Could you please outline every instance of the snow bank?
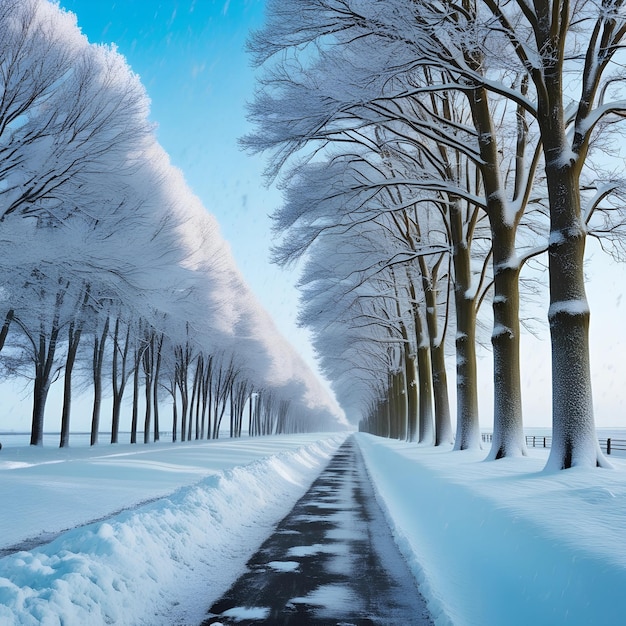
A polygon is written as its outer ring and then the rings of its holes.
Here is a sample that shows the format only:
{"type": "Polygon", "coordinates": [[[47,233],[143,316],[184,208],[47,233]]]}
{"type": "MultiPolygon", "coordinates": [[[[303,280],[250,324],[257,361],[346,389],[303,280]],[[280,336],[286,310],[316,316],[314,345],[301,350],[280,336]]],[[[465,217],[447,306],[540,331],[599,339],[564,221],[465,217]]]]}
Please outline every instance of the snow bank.
{"type": "MultiPolygon", "coordinates": [[[[290,443],[274,443],[275,453],[245,465],[217,471],[194,484],[179,489],[169,496],[117,514],[105,520],[65,532],[50,543],[28,551],[22,551],[0,559],[0,623],[50,626],[60,624],[117,624],[150,625],[200,622],[211,602],[219,597],[241,573],[247,560],[307,489],[345,438],[339,434],[298,446],[296,438],[290,443]]],[[[263,442],[238,442],[239,448],[263,446],[263,442]]],[[[92,468],[103,468],[101,459],[93,461],[92,468]]],[[[197,454],[197,446],[187,446],[187,453],[197,454]]],[[[87,503],[91,496],[88,489],[81,494],[87,503]]],[[[180,445],[176,450],[179,457],[186,453],[180,445]]],[[[266,451],[272,451],[272,445],[266,444],[266,451]]]]}
{"type": "MultiPolygon", "coordinates": [[[[108,446],[65,450],[4,448],[0,454],[0,490],[5,496],[0,524],[0,548],[42,532],[57,536],[52,542],[0,558],[0,625],[95,625],[108,623],[157,626],[201,623],[207,609],[243,571],[246,562],[305,491],[343,441],[346,435],[300,435],[198,443],[140,446],[108,446]],[[94,513],[105,519],[64,532],[60,530],[93,518],[94,513]]],[[[626,459],[613,459],[614,469],[544,471],[548,450],[529,449],[529,456],[485,462],[486,451],[453,451],[356,434],[367,467],[397,541],[419,583],[438,626],[578,626],[623,624],[623,590],[626,586],[626,459]]],[[[325,606],[329,599],[322,593],[316,600],[325,606]]],[[[293,562],[274,565],[293,569],[293,562]]]]}
{"type": "Polygon", "coordinates": [[[536,626],[608,624],[624,624],[623,591],[626,587],[626,546],[623,539],[626,522],[626,461],[615,460],[615,469],[575,469],[554,473],[544,472],[547,451],[531,449],[528,457],[484,462],[485,451],[452,452],[358,434],[357,438],[379,497],[399,545],[420,584],[437,625],[474,626],[536,626]]]}

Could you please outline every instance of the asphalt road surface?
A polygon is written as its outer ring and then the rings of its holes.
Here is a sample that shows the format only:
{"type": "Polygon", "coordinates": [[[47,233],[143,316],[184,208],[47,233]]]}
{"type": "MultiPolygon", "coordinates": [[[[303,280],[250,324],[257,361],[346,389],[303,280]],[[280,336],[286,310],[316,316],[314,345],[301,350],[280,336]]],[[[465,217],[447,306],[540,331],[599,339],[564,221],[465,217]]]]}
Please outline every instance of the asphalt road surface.
{"type": "Polygon", "coordinates": [[[390,530],[378,505],[357,444],[349,437],[311,487],[247,564],[248,569],[222,598],[213,604],[202,626],[267,624],[279,626],[360,626],[369,625],[392,626],[432,626],[432,621],[415,581],[393,540],[390,530]]]}

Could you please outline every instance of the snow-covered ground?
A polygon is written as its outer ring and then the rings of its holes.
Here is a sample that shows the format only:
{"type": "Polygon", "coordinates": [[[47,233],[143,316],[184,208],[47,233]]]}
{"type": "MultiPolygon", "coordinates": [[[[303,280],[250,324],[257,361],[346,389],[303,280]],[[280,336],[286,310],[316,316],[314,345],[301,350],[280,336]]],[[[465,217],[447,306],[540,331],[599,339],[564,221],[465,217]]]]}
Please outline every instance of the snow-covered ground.
{"type": "Polygon", "coordinates": [[[0,521],[0,548],[7,548],[23,541],[22,550],[0,559],[0,625],[75,626],[107,624],[150,625],[199,624],[211,603],[227,590],[244,568],[244,564],[308,488],[346,436],[317,434],[190,443],[57,448],[4,447],[0,452],[0,489],[3,499],[0,521]],[[50,543],[36,546],[33,537],[49,538],[60,532],[50,543]],[[96,523],[75,527],[101,517],[96,523]]]}
{"type": "Polygon", "coordinates": [[[358,437],[366,462],[401,549],[416,576],[437,624],[461,626],[612,626],[626,623],[624,596],[626,580],[626,459],[611,459],[614,469],[573,469],[552,473],[544,472],[548,450],[530,448],[528,457],[484,462],[487,450],[455,452],[360,435],[358,437]]]}
{"type": "MultiPolygon", "coordinates": [[[[0,624],[151,624],[198,624],[209,605],[223,593],[242,571],[246,561],[311,483],[346,436],[326,434],[191,443],[31,449],[5,446],[0,453],[0,493],[4,494],[0,522],[0,548],[21,547],[0,559],[0,624]],[[53,539],[40,546],[31,538],[53,539]]],[[[486,451],[453,452],[357,434],[357,438],[381,502],[401,548],[417,578],[437,624],[489,626],[623,624],[626,616],[622,593],[626,586],[626,459],[612,459],[615,469],[543,471],[548,452],[530,449],[530,457],[484,462],[486,451]]]]}

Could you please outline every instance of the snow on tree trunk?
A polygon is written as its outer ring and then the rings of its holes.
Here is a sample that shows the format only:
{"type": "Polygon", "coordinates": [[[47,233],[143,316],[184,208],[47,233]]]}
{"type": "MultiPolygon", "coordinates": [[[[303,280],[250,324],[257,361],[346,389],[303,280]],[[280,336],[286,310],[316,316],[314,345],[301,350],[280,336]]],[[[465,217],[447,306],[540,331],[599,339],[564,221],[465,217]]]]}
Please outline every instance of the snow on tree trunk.
{"type": "Polygon", "coordinates": [[[463,450],[481,447],[480,436],[477,385],[476,344],[475,319],[472,300],[465,298],[460,298],[461,302],[457,302],[457,317],[458,321],[456,343],[457,402],[457,427],[454,450],[463,450]]]}
{"type": "Polygon", "coordinates": [[[504,187],[500,177],[498,143],[487,91],[483,87],[472,90],[468,95],[474,125],[478,134],[478,143],[482,162],[480,168],[482,175],[487,214],[490,222],[492,239],[492,257],[494,281],[492,346],[494,367],[494,426],[492,447],[488,458],[493,460],[508,456],[520,456],[526,454],[523,432],[523,425],[519,352],[520,331],[519,314],[519,268],[515,253],[517,218],[513,219],[508,210],[504,187]]]}
{"type": "MultiPolygon", "coordinates": [[[[608,464],[601,453],[595,432],[589,352],[589,325],[590,313],[586,295],[583,263],[587,228],[581,216],[580,177],[586,148],[583,141],[574,152],[568,133],[568,118],[563,101],[563,64],[565,53],[565,38],[569,25],[569,12],[551,15],[554,22],[551,29],[549,20],[539,21],[534,27],[542,62],[541,73],[535,71],[532,76],[538,88],[537,118],[542,136],[550,214],[549,269],[550,304],[548,316],[550,327],[552,355],[552,400],[553,442],[546,468],[559,470],[577,466],[591,467],[608,464]]],[[[599,79],[600,72],[594,70],[597,51],[590,48],[586,59],[584,81],[591,81],[582,87],[589,102],[579,102],[579,115],[593,100],[592,84],[599,79]]],[[[607,20],[606,25],[610,29],[615,20],[607,20]]],[[[576,134],[573,141],[580,141],[576,134]]]]}
{"type": "Polygon", "coordinates": [[[556,157],[546,162],[546,171],[551,212],[551,230],[549,252],[550,307],[548,315],[550,327],[552,353],[552,375],[553,435],[551,452],[546,468],[558,470],[578,466],[590,467],[608,465],[600,450],[595,428],[589,354],[589,326],[590,312],[586,296],[583,264],[586,234],[580,215],[580,199],[577,176],[571,164],[564,160],[566,153],[562,150],[552,152],[556,157]]]}
{"type": "Polygon", "coordinates": [[[493,250],[494,284],[493,311],[494,317],[491,341],[493,350],[494,402],[493,440],[488,459],[493,460],[509,456],[526,456],[526,450],[523,428],[520,361],[519,282],[519,269],[514,261],[515,229],[500,225],[493,234],[493,250]]]}
{"type": "Polygon", "coordinates": [[[476,354],[476,316],[475,303],[471,288],[471,271],[469,250],[463,234],[460,212],[451,210],[451,228],[453,235],[453,262],[455,273],[455,300],[457,333],[456,338],[457,409],[457,426],[454,450],[462,450],[472,448],[481,448],[480,437],[478,399],[478,388],[476,354]]]}

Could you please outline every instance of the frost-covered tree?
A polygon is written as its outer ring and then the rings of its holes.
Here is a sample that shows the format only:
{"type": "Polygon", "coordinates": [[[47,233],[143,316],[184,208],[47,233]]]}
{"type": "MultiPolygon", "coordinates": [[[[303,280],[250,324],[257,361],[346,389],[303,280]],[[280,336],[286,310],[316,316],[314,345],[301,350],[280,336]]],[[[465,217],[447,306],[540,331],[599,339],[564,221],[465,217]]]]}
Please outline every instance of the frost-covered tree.
{"type": "Polygon", "coordinates": [[[586,299],[583,268],[585,242],[590,212],[596,207],[594,202],[585,210],[581,203],[581,179],[593,138],[603,131],[603,121],[622,118],[626,105],[619,87],[624,78],[620,60],[626,28],[623,0],[604,0],[600,2],[570,2],[566,0],[543,0],[529,5],[524,1],[503,2],[483,0],[470,5],[474,22],[483,32],[496,33],[486,40],[485,50],[494,38],[506,40],[508,53],[501,58],[512,57],[524,72],[531,90],[503,89],[503,85],[487,81],[486,90],[503,92],[535,119],[541,136],[550,219],[549,261],[550,301],[549,317],[552,346],[553,446],[547,467],[557,469],[604,464],[595,433],[589,360],[589,307],[586,299]]]}
{"type": "Polygon", "coordinates": [[[108,47],[89,45],[76,26],[74,16],[61,10],[46,0],[29,0],[14,3],[10,0],[0,6],[0,23],[2,59],[0,114],[0,178],[3,182],[0,197],[0,218],[3,222],[12,216],[35,216],[57,223],[79,208],[76,201],[77,188],[89,189],[88,178],[96,172],[119,172],[129,168],[151,128],[147,120],[148,100],[138,78],[130,71],[123,57],[108,47]]]}
{"type": "MultiPolygon", "coordinates": [[[[262,129],[247,142],[254,149],[274,149],[269,171],[273,176],[298,154],[317,160],[325,143],[376,142],[363,129],[382,124],[387,133],[398,133],[398,124],[406,124],[405,136],[433,140],[445,150],[448,163],[459,163],[459,153],[471,163],[478,179],[462,186],[454,167],[445,173],[447,202],[459,198],[485,211],[490,223],[493,263],[493,332],[495,407],[492,458],[524,453],[519,366],[519,274],[525,260],[544,247],[520,242],[520,228],[539,164],[543,166],[550,218],[550,319],[553,348],[554,433],[556,441],[549,466],[602,462],[594,432],[587,344],[588,315],[582,271],[584,237],[600,198],[618,185],[598,186],[587,211],[580,207],[580,178],[593,137],[601,135],[604,121],[618,120],[624,111],[619,88],[623,76],[614,57],[620,53],[625,28],[622,0],[591,3],[502,1],[490,0],[370,3],[353,0],[303,0],[287,4],[270,1],[267,26],[250,41],[256,60],[269,66],[251,113],[262,129]],[[444,104],[449,93],[463,97],[468,115],[452,116],[444,104]],[[420,110],[408,122],[406,112],[420,110]]],[[[459,449],[476,444],[478,419],[461,416],[456,445],[459,449]]],[[[476,293],[470,288],[458,292],[457,308],[476,293]]],[[[474,338],[463,332],[456,335],[473,346],[474,338]]],[[[456,270],[457,287],[464,274],[462,265],[456,270]]]]}
{"type": "Polygon", "coordinates": [[[53,381],[63,376],[65,399],[61,417],[62,446],[69,442],[72,389],[77,382],[94,387],[91,444],[98,443],[101,400],[109,378],[112,397],[111,443],[118,442],[126,387],[132,379],[131,439],[135,442],[143,424],[144,442],[159,438],[160,388],[169,384],[175,414],[185,416],[181,436],[216,436],[229,405],[231,409],[231,431],[240,435],[244,405],[252,389],[264,389],[262,432],[336,427],[341,414],[298,356],[278,333],[245,285],[217,226],[154,139],[148,119],[148,100],[140,83],[119,54],[108,47],[90,45],[77,28],[74,17],[47,0],[0,1],[0,239],[3,243],[0,284],[2,375],[25,375],[34,368],[32,443],[41,445],[47,394],[53,381]]]}
{"type": "MultiPolygon", "coordinates": [[[[388,156],[355,146],[353,154],[332,156],[325,162],[317,162],[299,167],[286,189],[284,205],[275,213],[275,230],[282,235],[282,241],[275,247],[275,258],[282,263],[289,262],[305,253],[328,256],[328,252],[309,252],[309,246],[318,238],[334,232],[336,249],[351,250],[340,255],[342,268],[337,277],[360,274],[364,280],[387,267],[396,267],[395,281],[402,296],[406,290],[411,316],[397,327],[400,333],[411,332],[415,335],[407,349],[412,361],[416,361],[421,373],[407,392],[411,404],[418,404],[417,385],[425,385],[419,400],[422,414],[427,411],[427,401],[434,389],[437,442],[449,441],[451,436],[444,354],[444,333],[439,330],[438,307],[441,303],[440,287],[445,301],[448,289],[439,284],[438,274],[449,249],[446,232],[437,210],[434,221],[428,202],[430,196],[418,193],[419,179],[412,168],[397,161],[392,168],[388,156]]],[[[390,153],[391,139],[386,144],[386,155],[390,153]]],[[[417,377],[407,372],[407,380],[412,381],[417,377]]],[[[416,364],[407,362],[407,368],[414,368],[416,364]]],[[[420,424],[426,425],[430,419],[423,419],[420,424]]]]}
{"type": "MultiPolygon", "coordinates": [[[[272,6],[268,27],[253,40],[252,46],[261,62],[280,49],[287,49],[287,60],[271,66],[263,84],[268,86],[252,106],[252,117],[259,123],[260,131],[245,142],[254,149],[272,148],[275,152],[269,170],[272,175],[300,150],[311,144],[311,152],[319,156],[319,146],[333,142],[348,152],[345,161],[368,164],[363,149],[379,155],[378,165],[369,160],[370,176],[363,175],[363,166],[351,166],[360,173],[347,183],[339,174],[331,177],[330,193],[323,189],[322,197],[344,202],[340,189],[353,200],[351,219],[358,223],[385,211],[408,209],[428,201],[443,208],[444,225],[439,227],[449,235],[444,244],[452,251],[457,284],[458,352],[458,394],[457,447],[462,448],[479,445],[474,324],[478,289],[472,289],[469,250],[475,217],[463,220],[453,207],[468,201],[473,216],[488,204],[480,198],[481,189],[470,189],[455,163],[462,156],[476,165],[480,160],[475,131],[465,120],[451,117],[447,84],[439,85],[440,96],[424,82],[423,61],[416,60],[416,46],[403,41],[404,50],[380,20],[367,13],[368,6],[358,13],[356,3],[299,2],[295,8],[272,6]],[[306,68],[290,62],[291,47],[331,36],[336,44],[317,56],[304,54],[306,68]],[[419,68],[410,74],[401,61],[419,68]],[[343,148],[351,143],[358,144],[361,150],[343,148]],[[468,231],[456,226],[467,222],[468,231]]],[[[333,225],[329,212],[322,217],[311,205],[312,195],[324,188],[320,184],[294,209],[287,196],[287,208],[278,212],[279,227],[290,228],[287,246],[296,251],[328,227],[347,228],[346,209],[333,225]],[[306,236],[292,237],[303,232],[302,224],[309,226],[306,236]]],[[[427,317],[431,343],[437,357],[433,362],[437,390],[443,390],[443,345],[436,327],[434,314],[427,317]]],[[[442,242],[430,233],[423,239],[406,240],[413,258],[429,255],[442,242]]],[[[423,271],[423,285],[430,300],[427,312],[435,311],[427,271],[423,271]]],[[[446,413],[444,397],[435,395],[440,399],[438,415],[446,413]]],[[[302,186],[296,183],[297,192],[286,192],[292,196],[302,193],[302,186]]]]}
{"type": "MultiPolygon", "coordinates": [[[[363,412],[369,395],[383,384],[388,391],[392,391],[388,383],[393,380],[393,399],[396,409],[388,423],[390,437],[418,439],[418,396],[414,395],[416,379],[414,350],[418,340],[411,337],[413,320],[408,293],[403,282],[395,284],[392,269],[387,266],[386,251],[380,240],[386,238],[384,230],[371,222],[352,228],[352,235],[347,237],[335,231],[328,231],[318,238],[312,247],[303,271],[301,282],[303,290],[300,318],[314,333],[314,345],[320,356],[320,362],[342,404],[363,412]],[[373,354],[377,355],[380,371],[369,368],[373,354]],[[383,251],[383,257],[377,257],[374,250],[383,251]]],[[[419,418],[429,419],[432,424],[432,414],[421,414],[419,418]]]]}

